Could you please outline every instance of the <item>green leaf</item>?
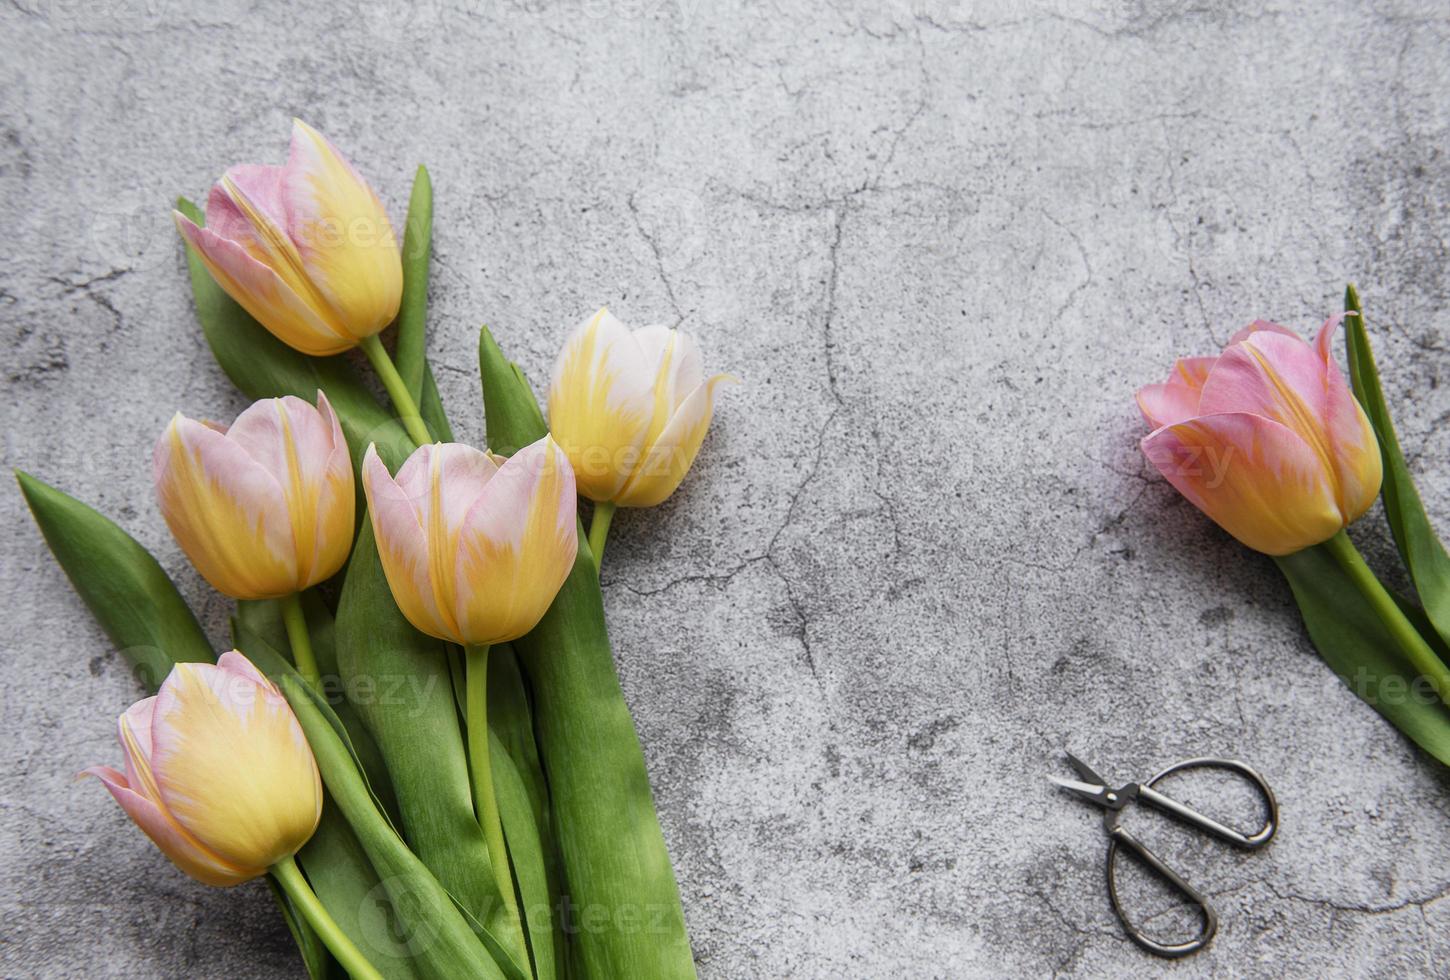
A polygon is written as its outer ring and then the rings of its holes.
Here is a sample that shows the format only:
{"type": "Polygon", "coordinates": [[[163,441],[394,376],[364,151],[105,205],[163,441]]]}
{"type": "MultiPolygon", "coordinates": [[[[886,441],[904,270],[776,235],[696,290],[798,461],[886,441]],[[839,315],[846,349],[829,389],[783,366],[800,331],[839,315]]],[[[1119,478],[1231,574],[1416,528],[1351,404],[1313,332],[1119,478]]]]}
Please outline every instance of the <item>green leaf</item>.
{"type": "Polygon", "coordinates": [[[207,662],[215,660],[215,651],[186,603],[155,559],[125,531],[95,510],[30,475],[19,471],[15,472],[22,493],[49,547],[85,604],[148,691],[155,691],[177,661],[207,662]]]}
{"type": "Polygon", "coordinates": [[[1352,284],[1346,288],[1345,307],[1356,314],[1345,318],[1348,361],[1354,391],[1369,418],[1378,439],[1384,465],[1382,496],[1386,516],[1399,551],[1407,567],[1426,614],[1441,639],[1450,642],[1450,556],[1433,530],[1404,458],[1383,392],[1368,335],[1357,290],[1352,284]]]}
{"type": "MultiPolygon", "coordinates": [[[[588,977],[629,977],[633,980],[681,980],[696,975],[673,871],[653,803],[641,747],[615,671],[595,566],[581,528],[579,553],[571,574],[535,630],[513,644],[534,691],[537,740],[550,793],[554,830],[563,859],[566,889],[580,926],[573,935],[588,977]]],[[[506,360],[486,327],[480,336],[480,364],[489,444],[497,453],[512,452],[541,438],[546,431],[538,405],[517,367],[506,360]]]]}
{"type": "Polygon", "coordinates": [[[486,437],[491,450],[501,455],[510,455],[543,437],[548,430],[541,411],[521,369],[503,355],[488,327],[484,325],[480,330],[479,355],[482,390],[485,407],[486,437]]]}
{"type": "Polygon", "coordinates": [[[1275,559],[1290,585],[1311,638],[1323,659],[1352,691],[1438,760],[1450,766],[1450,713],[1433,690],[1397,652],[1398,643],[1325,545],[1317,545],[1292,555],[1275,559]]]}
{"type": "Polygon", "coordinates": [[[296,856],[311,885],[338,925],[379,971],[390,980],[411,980],[417,976],[406,940],[408,932],[390,903],[365,851],[335,802],[328,795],[325,799],[320,823],[312,838],[296,856]]]}
{"type": "Polygon", "coordinates": [[[553,897],[550,891],[542,843],[528,793],[508,751],[495,732],[490,730],[490,763],[494,781],[495,799],[499,812],[510,862],[518,889],[519,908],[523,918],[536,980],[555,980],[557,973],[553,897]]]}
{"type": "MultiPolygon", "coordinates": [[[[220,366],[237,388],[252,399],[293,395],[314,403],[318,389],[324,390],[338,416],[352,454],[355,472],[360,472],[361,457],[370,443],[376,443],[381,457],[393,468],[400,464],[414,448],[400,422],[378,403],[343,356],[316,358],[300,353],[276,338],[225,293],[189,247],[186,252],[197,313],[205,336],[220,366]]],[[[176,205],[184,215],[200,224],[204,217],[195,205],[183,198],[176,205]]]]}
{"type": "Polygon", "coordinates": [[[419,407],[424,423],[437,441],[453,442],[452,431],[446,417],[433,373],[426,357],[426,329],[432,221],[432,187],[427,169],[420,164],[415,176],[406,223],[402,253],[403,271],[403,291],[397,322],[397,331],[394,355],[395,366],[407,389],[419,407]]]}
{"type": "MultiPolygon", "coordinates": [[[[563,872],[552,827],[547,786],[534,735],[534,725],[529,694],[511,644],[495,645],[489,652],[488,691],[488,715],[490,727],[507,754],[526,794],[543,865],[543,888],[549,910],[562,908],[563,872]]],[[[553,967],[561,973],[567,954],[562,921],[558,915],[551,915],[550,927],[553,935],[553,967]]],[[[503,815],[505,838],[511,838],[510,815],[503,815]]],[[[533,936],[538,924],[530,921],[531,942],[535,945],[543,939],[533,936]]],[[[536,899],[520,902],[526,910],[536,899]]]]}
{"type": "Polygon", "coordinates": [[[499,917],[506,914],[489,861],[486,842],[474,812],[465,745],[455,706],[444,643],[416,631],[397,608],[379,560],[370,522],[365,521],[347,570],[337,618],[339,665],[348,681],[348,696],[382,753],[396,790],[404,835],[417,854],[469,913],[482,922],[492,937],[509,933],[499,923],[499,917]]]}
{"type": "Polygon", "coordinates": [[[443,885],[405,844],[378,807],[342,734],[342,727],[323,700],[305,684],[289,663],[271,651],[264,651],[253,662],[276,683],[292,707],[312,749],[325,786],[375,870],[384,896],[393,910],[402,932],[393,938],[408,950],[418,977],[451,980],[458,977],[505,978],[505,974],[496,965],[443,885]]]}
{"type": "Polygon", "coordinates": [[[1450,663],[1450,646],[1434,629],[1423,608],[1413,600],[1402,595],[1393,589],[1386,589],[1397,606],[1438,656],[1447,663],[1450,663]]]}
{"type": "Polygon", "coordinates": [[[310,925],[295,907],[290,898],[272,874],[267,874],[266,879],[275,901],[293,938],[311,980],[326,980],[330,975],[341,976],[342,972],[310,925]]]}
{"type": "Polygon", "coordinates": [[[459,645],[448,643],[446,647],[446,658],[451,680],[455,706],[460,727],[466,734],[467,720],[465,650],[459,645]]]}
{"type": "Polygon", "coordinates": [[[394,357],[395,366],[413,400],[422,403],[426,363],[426,326],[432,218],[432,191],[430,178],[425,166],[419,165],[411,191],[402,248],[403,289],[397,321],[397,333],[394,357]]]}
{"type": "Polygon", "coordinates": [[[424,367],[424,388],[421,401],[419,405],[420,414],[429,430],[438,441],[447,442],[455,441],[444,410],[431,367],[426,361],[424,367]]]}
{"type": "Polygon", "coordinates": [[[492,646],[489,652],[488,685],[488,723],[511,757],[525,786],[536,825],[543,829],[548,824],[548,793],[534,736],[533,717],[528,694],[514,651],[509,643],[492,646]]]}

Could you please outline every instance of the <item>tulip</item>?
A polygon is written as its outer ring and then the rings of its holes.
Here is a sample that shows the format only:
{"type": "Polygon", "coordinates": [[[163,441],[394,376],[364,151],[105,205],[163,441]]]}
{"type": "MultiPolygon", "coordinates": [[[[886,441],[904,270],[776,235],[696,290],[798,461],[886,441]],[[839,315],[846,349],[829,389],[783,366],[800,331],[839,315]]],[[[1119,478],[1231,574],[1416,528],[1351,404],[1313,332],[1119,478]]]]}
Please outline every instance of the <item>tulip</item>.
{"type": "Polygon", "coordinates": [[[490,645],[514,639],[534,628],[572,568],[577,549],[574,475],[558,446],[546,436],[505,461],[460,443],[432,444],[416,449],[393,479],[372,446],[363,460],[363,482],[383,570],[400,609],[419,631],[461,645],[490,645]]]}
{"type": "Polygon", "coordinates": [[[179,545],[206,579],[220,592],[238,599],[282,598],[335,575],[349,555],[354,525],[355,495],[351,462],[339,422],[325,395],[319,390],[317,408],[292,396],[257,401],[243,412],[228,430],[177,414],[157,442],[153,454],[153,475],[162,512],[179,545]]]}
{"type": "Polygon", "coordinates": [[[217,282],[241,306],[279,339],[303,353],[321,356],[348,350],[383,330],[397,316],[402,292],[401,252],[391,224],[377,195],[328,140],[299,120],[294,120],[287,164],[280,166],[238,164],[228,169],[209,194],[204,228],[175,211],[173,215],[180,233],[217,282]]]}
{"type": "Polygon", "coordinates": [[[573,331],[555,362],[548,398],[550,429],[573,465],[581,494],[597,502],[588,540],[597,565],[601,559],[605,537],[615,507],[644,507],[658,505],[675,491],[692,465],[711,422],[715,385],[734,378],[726,373],[704,378],[701,354],[690,335],[662,326],[648,326],[633,331],[603,308],[573,331]]]}
{"type": "Polygon", "coordinates": [[[202,883],[226,887],[258,877],[300,849],[311,838],[320,818],[322,798],[318,769],[301,728],[285,698],[244,656],[234,651],[223,654],[217,663],[177,663],[155,696],[139,701],[119,717],[118,737],[125,756],[125,773],[106,766],[91,767],[82,774],[97,776],[128,815],[179,868],[202,883]]]}
{"type": "Polygon", "coordinates": [[[573,465],[581,494],[593,500],[630,508],[658,505],[676,489],[691,466],[712,419],[714,386],[732,376],[720,374],[704,379],[699,349],[690,335],[660,325],[631,330],[603,308],[572,333],[556,361],[548,397],[551,432],[573,465]]]}
{"type": "MultiPolygon", "coordinates": [[[[523,636],[537,624],[572,570],[577,554],[576,485],[567,458],[547,435],[505,461],[466,445],[449,443],[422,446],[411,455],[393,479],[371,445],[363,462],[363,481],[381,564],[395,601],[408,620],[420,631],[466,647],[465,714],[475,810],[484,834],[493,873],[510,922],[519,922],[513,883],[493,789],[487,719],[487,671],[489,646],[523,636]]],[[[522,934],[510,938],[522,950],[522,934]]]]}
{"type": "Polygon", "coordinates": [[[1365,512],[1373,502],[1381,483],[1381,456],[1374,431],[1331,354],[1330,344],[1341,316],[1326,320],[1312,346],[1284,327],[1259,320],[1235,334],[1221,356],[1179,359],[1166,383],[1143,387],[1136,396],[1143,415],[1154,431],[1141,442],[1146,457],[1180,493],[1242,543],[1268,555],[1284,556],[1331,539],[1365,512]]]}
{"type": "Polygon", "coordinates": [[[136,703],[118,719],[118,738],[125,756],[123,773],[105,765],[88,768],[81,775],[97,776],[118,804],[177,867],[203,884],[226,888],[270,873],[350,976],[362,980],[381,980],[381,975],[333,920],[292,857],[313,837],[322,813],[322,786],[318,766],[300,723],[284,695],[239,651],[224,652],[216,663],[177,662],[157,693],[136,703]]]}

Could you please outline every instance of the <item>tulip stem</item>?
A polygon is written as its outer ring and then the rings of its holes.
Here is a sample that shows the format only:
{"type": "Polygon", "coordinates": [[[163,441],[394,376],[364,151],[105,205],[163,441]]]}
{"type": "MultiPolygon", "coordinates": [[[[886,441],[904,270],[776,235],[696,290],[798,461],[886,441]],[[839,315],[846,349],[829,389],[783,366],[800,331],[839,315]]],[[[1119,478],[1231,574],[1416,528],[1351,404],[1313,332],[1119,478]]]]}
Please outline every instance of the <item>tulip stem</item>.
{"type": "Polygon", "coordinates": [[[270,869],[275,879],[339,963],[354,980],[382,980],[382,975],[338,926],[303,875],[292,856],[287,856],[270,869]]]}
{"type": "Polygon", "coordinates": [[[430,445],[435,441],[424,424],[418,407],[397,369],[378,336],[374,335],[361,340],[360,346],[372,365],[392,401],[395,408],[400,414],[400,420],[412,440],[419,446],[430,445]]]}
{"type": "Polygon", "coordinates": [[[601,567],[606,540],[613,514],[616,508],[615,504],[608,502],[599,502],[595,504],[588,535],[588,542],[597,570],[601,567]]]}
{"type": "Polygon", "coordinates": [[[1430,646],[1378,580],[1344,530],[1342,530],[1323,544],[1335,558],[1373,609],[1415,670],[1429,681],[1443,702],[1450,705],[1450,670],[1430,646]]]}
{"type": "Polygon", "coordinates": [[[300,600],[300,593],[293,593],[280,599],[282,615],[292,652],[294,663],[299,673],[310,687],[316,692],[322,693],[321,675],[312,648],[305,617],[300,600]]]}
{"type": "Polygon", "coordinates": [[[496,883],[510,923],[520,923],[519,946],[522,950],[522,929],[514,894],[514,887],[493,787],[487,718],[487,674],[489,645],[466,645],[466,661],[465,702],[468,751],[476,816],[483,831],[496,883]]]}

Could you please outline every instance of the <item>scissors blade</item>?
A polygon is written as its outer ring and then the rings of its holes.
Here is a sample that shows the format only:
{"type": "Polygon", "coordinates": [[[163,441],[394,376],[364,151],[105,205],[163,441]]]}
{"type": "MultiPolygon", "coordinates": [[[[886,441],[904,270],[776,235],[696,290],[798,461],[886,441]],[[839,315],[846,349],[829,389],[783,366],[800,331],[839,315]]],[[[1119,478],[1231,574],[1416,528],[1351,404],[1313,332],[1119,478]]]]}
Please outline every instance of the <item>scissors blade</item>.
{"type": "Polygon", "coordinates": [[[1087,764],[1069,752],[1065,751],[1065,755],[1072,766],[1083,779],[1106,787],[1107,781],[1087,764]]]}
{"type": "Polygon", "coordinates": [[[1050,776],[1049,780],[1059,787],[1089,802],[1105,807],[1110,805],[1107,798],[1109,791],[1107,786],[1082,782],[1050,776]]]}

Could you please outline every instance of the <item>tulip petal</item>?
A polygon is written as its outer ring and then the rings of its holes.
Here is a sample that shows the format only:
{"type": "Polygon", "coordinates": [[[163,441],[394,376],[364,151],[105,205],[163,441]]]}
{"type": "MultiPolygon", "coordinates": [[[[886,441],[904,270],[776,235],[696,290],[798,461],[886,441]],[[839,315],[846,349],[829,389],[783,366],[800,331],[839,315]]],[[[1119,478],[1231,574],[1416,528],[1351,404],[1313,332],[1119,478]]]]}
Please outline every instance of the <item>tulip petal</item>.
{"type": "Polygon", "coordinates": [[[351,453],[336,413],[320,388],[317,393],[317,409],[330,430],[331,448],[323,468],[321,492],[318,499],[317,553],[313,566],[315,581],[321,581],[337,573],[347,561],[352,548],[356,519],[356,491],[351,453]]]}
{"type": "MultiPolygon", "coordinates": [[[[243,654],[238,649],[223,653],[217,660],[216,667],[224,673],[228,674],[242,682],[252,682],[269,694],[285,702],[285,697],[274,683],[243,654]]],[[[317,819],[321,818],[322,799],[320,773],[315,769],[315,757],[311,757],[311,750],[309,745],[307,749],[309,757],[314,759],[314,772],[318,775],[315,782],[317,819]]],[[[286,712],[292,717],[305,744],[305,733],[301,733],[300,722],[296,722],[289,704],[286,712]]]]}
{"type": "Polygon", "coordinates": [[[1164,425],[1186,420],[1199,414],[1199,402],[1203,385],[1218,357],[1179,358],[1166,382],[1158,385],[1147,385],[1138,391],[1137,400],[1140,410],[1148,424],[1155,429],[1164,425]]]}
{"type": "Polygon", "coordinates": [[[670,413],[704,381],[703,358],[697,344],[689,334],[669,327],[655,325],[636,329],[632,335],[640,348],[654,383],[658,405],[661,388],[665,393],[664,402],[669,405],[670,413]]]}
{"type": "Polygon", "coordinates": [[[252,663],[247,657],[237,650],[233,650],[223,653],[217,660],[216,667],[223,672],[231,674],[245,681],[250,681],[265,689],[280,693],[275,684],[252,663]]]}
{"type": "Polygon", "coordinates": [[[1171,384],[1176,383],[1195,389],[1201,389],[1218,359],[1217,355],[1180,358],[1176,360],[1167,382],[1171,384]]]}
{"type": "Polygon", "coordinates": [[[266,873],[267,867],[248,867],[232,863],[205,848],[191,834],[169,817],[159,805],[130,787],[125,776],[110,767],[99,766],[86,769],[82,774],[98,778],[125,812],[171,861],[192,878],[210,886],[227,887],[253,879],[266,873]]]}
{"type": "Polygon", "coordinates": [[[624,324],[602,309],[592,318],[579,326],[569,338],[555,363],[548,399],[551,432],[573,467],[580,493],[595,500],[609,500],[621,488],[637,462],[654,412],[655,377],[641,347],[624,324]]]}
{"type": "Polygon", "coordinates": [[[1327,319],[1322,325],[1314,342],[1315,351],[1322,362],[1326,381],[1325,415],[1323,423],[1335,448],[1341,510],[1347,523],[1353,522],[1370,508],[1379,493],[1383,476],[1383,461],[1377,437],[1367,415],[1333,358],[1331,346],[1335,334],[1345,314],[1341,313],[1327,319]]]}
{"type": "Polygon", "coordinates": [[[500,467],[491,454],[462,443],[437,443],[416,449],[398,471],[397,485],[416,500],[426,527],[435,512],[440,518],[439,532],[450,540],[454,539],[470,511],[500,467]]]}
{"type": "Polygon", "coordinates": [[[417,461],[409,472],[400,471],[400,485],[413,491],[422,484],[421,475],[426,472],[426,493],[416,498],[420,519],[427,543],[429,560],[428,573],[436,603],[452,630],[448,637],[468,643],[457,618],[457,596],[461,584],[456,577],[460,535],[469,513],[501,469],[489,454],[463,444],[449,443],[423,447],[411,456],[409,462],[417,461]]]}
{"type": "Polygon", "coordinates": [[[1142,440],[1142,451],[1165,478],[1191,502],[1246,546],[1271,555],[1289,554],[1328,539],[1341,529],[1343,522],[1333,494],[1331,479],[1319,456],[1295,431],[1275,421],[1248,413],[1239,412],[1205,416],[1160,428],[1142,440]]]}
{"type": "Polygon", "coordinates": [[[1321,460],[1320,466],[1327,474],[1344,523],[1352,521],[1366,509],[1378,490],[1380,479],[1379,449],[1371,426],[1337,366],[1299,337],[1261,328],[1223,352],[1203,389],[1198,411],[1205,415],[1243,411],[1277,421],[1295,431],[1321,460]]]}
{"type": "Polygon", "coordinates": [[[462,444],[437,444],[418,448],[401,467],[396,480],[387,475],[386,467],[371,447],[364,463],[364,487],[369,503],[380,558],[391,589],[401,610],[415,627],[434,636],[462,643],[454,613],[455,559],[459,534],[469,512],[499,468],[487,454],[462,444]]]}
{"type": "Polygon", "coordinates": [[[1199,392],[1183,385],[1165,384],[1150,384],[1140,388],[1136,394],[1136,400],[1142,416],[1149,426],[1154,429],[1194,417],[1198,414],[1199,392]]]}
{"type": "Polygon", "coordinates": [[[712,418],[714,389],[721,382],[740,383],[729,374],[717,374],[699,386],[683,401],[657,439],[645,449],[640,462],[626,485],[616,497],[616,504],[627,507],[644,507],[657,505],[673,493],[690,469],[707,432],[712,418]]]}
{"type": "Polygon", "coordinates": [[[153,474],[162,513],[177,541],[205,578],[218,590],[233,597],[251,599],[276,597],[297,591],[297,564],[290,520],[282,487],[244,448],[213,429],[177,414],[156,444],[153,455],[153,474]]]}
{"type": "Polygon", "coordinates": [[[286,168],[254,165],[241,165],[230,168],[213,188],[208,199],[208,227],[212,227],[211,216],[213,210],[224,228],[240,235],[233,240],[270,269],[326,323],[330,331],[340,336],[350,335],[336,310],[309,275],[298,247],[289,236],[286,195],[286,168]]]}
{"type": "Polygon", "coordinates": [[[1293,330],[1273,322],[1259,319],[1252,322],[1232,335],[1227,346],[1231,346],[1239,343],[1256,333],[1263,332],[1268,332],[1299,339],[1297,334],[1293,330]]]}
{"type": "Polygon", "coordinates": [[[335,574],[345,560],[350,546],[355,510],[351,465],[336,415],[320,390],[318,408],[295,396],[259,400],[243,412],[227,432],[227,438],[241,447],[276,480],[283,491],[290,519],[298,565],[297,580],[299,591],[335,574]]]}
{"type": "Polygon", "coordinates": [[[228,169],[221,180],[210,189],[206,206],[206,227],[221,237],[240,245],[257,260],[270,265],[269,258],[277,253],[277,239],[285,240],[286,213],[282,193],[282,167],[262,165],[238,165],[228,169]],[[254,222],[252,214],[261,220],[262,228],[254,222]]]}
{"type": "Polygon", "coordinates": [[[699,387],[703,380],[703,363],[697,345],[687,334],[663,326],[650,326],[634,331],[633,336],[640,347],[653,378],[653,405],[651,419],[642,444],[647,447],[655,443],[683,401],[699,387]]]}
{"type": "Polygon", "coordinates": [[[152,721],[152,769],[159,791],[159,801],[174,820],[221,858],[242,866],[266,868],[299,849],[315,831],[320,811],[320,778],[305,736],[289,705],[276,688],[237,668],[233,659],[226,667],[202,663],[178,663],[159,690],[152,721]]]}
{"type": "Polygon", "coordinates": [[[377,334],[395,318],[400,304],[402,284],[401,251],[387,214],[376,194],[328,140],[300,120],[294,120],[288,160],[284,170],[288,236],[296,249],[307,278],[350,332],[359,339],[377,334]]]}
{"type": "Polygon", "coordinates": [[[1348,313],[1339,313],[1328,318],[1324,321],[1316,335],[1313,344],[1316,352],[1327,367],[1332,364],[1332,342],[1339,326],[1348,313]]]}
{"type": "Polygon", "coordinates": [[[223,290],[261,324],[285,343],[306,354],[322,356],[338,353],[357,345],[352,337],[331,325],[327,312],[313,305],[274,271],[256,258],[242,245],[222,237],[211,229],[199,227],[178,212],[173,212],[180,233],[223,290]]]}
{"type": "Polygon", "coordinates": [[[155,695],[134,703],[118,720],[118,740],[125,754],[126,784],[139,790],[149,798],[156,797],[156,789],[150,766],[150,757],[152,750],[151,729],[155,700],[155,695]]]}
{"type": "MultiPolygon", "coordinates": [[[[418,501],[428,498],[426,490],[411,486],[407,489],[395,482],[373,446],[369,446],[363,462],[363,485],[379,557],[392,594],[400,609],[416,629],[440,638],[451,638],[456,632],[456,625],[451,618],[451,605],[440,601],[434,592],[427,539],[418,501]]],[[[406,462],[400,474],[408,468],[406,462]]]]}
{"type": "Polygon", "coordinates": [[[548,608],[572,568],[577,554],[577,502],[574,476],[564,453],[547,435],[507,460],[468,513],[457,551],[457,620],[467,644],[495,644],[515,639],[532,629],[548,608]]]}

